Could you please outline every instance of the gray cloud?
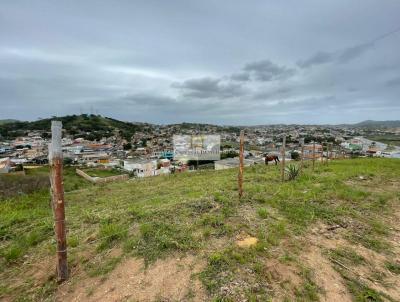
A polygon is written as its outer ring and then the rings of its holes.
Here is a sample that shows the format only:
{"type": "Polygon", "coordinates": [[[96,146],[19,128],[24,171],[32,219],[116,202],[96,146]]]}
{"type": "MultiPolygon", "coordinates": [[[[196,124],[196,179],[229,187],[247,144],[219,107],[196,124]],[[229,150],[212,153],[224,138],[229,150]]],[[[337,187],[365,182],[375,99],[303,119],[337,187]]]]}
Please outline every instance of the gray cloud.
{"type": "Polygon", "coordinates": [[[230,82],[226,82],[220,79],[205,77],[204,78],[192,79],[187,80],[181,83],[173,83],[172,87],[180,89],[184,97],[199,98],[225,98],[239,96],[243,93],[243,87],[239,84],[230,82]]]}
{"type": "Polygon", "coordinates": [[[269,81],[285,79],[290,77],[295,74],[295,70],[284,66],[280,66],[274,63],[269,60],[261,60],[263,61],[258,61],[246,64],[243,70],[251,74],[254,79],[260,81],[269,81]]]}
{"type": "Polygon", "coordinates": [[[400,66],[398,48],[400,36],[397,30],[389,31],[398,25],[399,1],[365,1],[361,12],[358,3],[344,0],[311,1],[309,7],[300,2],[266,1],[235,2],[206,0],[200,1],[136,1],[120,0],[117,5],[101,0],[72,1],[28,0],[15,1],[3,0],[0,9],[0,118],[34,119],[38,117],[96,111],[102,114],[125,120],[164,123],[191,121],[225,124],[258,124],[275,122],[332,123],[359,121],[365,119],[397,119],[400,115],[398,70],[400,66]]]}
{"type": "Polygon", "coordinates": [[[400,87],[400,77],[396,77],[396,78],[391,79],[386,82],[386,86],[389,87],[400,87]]]}
{"type": "Polygon", "coordinates": [[[318,65],[326,63],[331,62],[334,60],[334,54],[327,52],[319,51],[306,60],[301,60],[297,62],[298,66],[302,68],[306,68],[310,67],[314,65],[318,65]]]}
{"type": "Polygon", "coordinates": [[[346,63],[352,60],[357,58],[363,54],[367,51],[371,49],[374,45],[373,43],[363,43],[365,44],[361,44],[351,47],[345,49],[339,54],[337,59],[339,63],[346,63]]]}
{"type": "Polygon", "coordinates": [[[248,72],[238,72],[240,73],[235,73],[230,76],[231,79],[235,81],[240,81],[245,82],[250,80],[250,73],[248,72]]]}
{"type": "Polygon", "coordinates": [[[298,66],[302,68],[308,68],[314,65],[319,65],[327,63],[331,63],[333,62],[342,64],[347,63],[359,57],[369,50],[374,46],[375,43],[369,42],[367,43],[359,44],[357,45],[340,50],[341,51],[331,52],[319,51],[307,59],[298,61],[298,66]]]}

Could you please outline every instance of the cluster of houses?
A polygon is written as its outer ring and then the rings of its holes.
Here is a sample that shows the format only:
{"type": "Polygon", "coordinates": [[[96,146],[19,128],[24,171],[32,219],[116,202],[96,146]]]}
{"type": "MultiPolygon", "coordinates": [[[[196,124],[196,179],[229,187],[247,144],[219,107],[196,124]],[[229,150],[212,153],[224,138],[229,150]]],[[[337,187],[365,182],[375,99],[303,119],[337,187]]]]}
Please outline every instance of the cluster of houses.
{"type": "MultiPolygon", "coordinates": [[[[145,177],[190,171],[201,166],[201,161],[195,164],[179,160],[174,156],[172,135],[173,127],[166,128],[160,127],[160,137],[141,133],[134,134],[131,142],[123,141],[113,138],[105,138],[99,141],[89,141],[82,138],[72,138],[68,136],[62,139],[63,153],[64,158],[68,164],[80,166],[100,166],[121,169],[137,177],[145,177]],[[124,148],[127,143],[131,144],[133,148],[124,148]]],[[[322,128],[307,126],[295,126],[287,128],[285,133],[279,126],[264,128],[252,127],[251,131],[246,132],[246,146],[245,166],[264,163],[264,155],[272,153],[281,156],[281,138],[284,132],[290,139],[286,145],[286,152],[285,156],[288,160],[296,159],[295,155],[300,153],[301,147],[298,138],[310,136],[310,131],[316,138],[323,133],[322,128]]],[[[22,165],[48,165],[47,153],[49,140],[41,132],[31,131],[26,136],[17,138],[12,141],[0,142],[0,173],[9,173],[16,170],[22,165]]],[[[344,130],[331,130],[330,135],[334,137],[333,141],[339,142],[330,151],[329,157],[337,157],[352,154],[360,156],[375,156],[400,158],[400,148],[396,147],[388,152],[387,145],[378,142],[374,142],[361,137],[339,137],[339,132],[344,130]]],[[[230,146],[221,148],[221,155],[228,153],[232,155],[220,160],[214,160],[211,166],[216,170],[231,168],[239,166],[239,159],[237,158],[238,148],[234,147],[239,138],[236,132],[221,131],[222,146],[227,142],[234,142],[230,146]]],[[[314,157],[318,160],[327,155],[327,148],[320,144],[309,144],[304,145],[304,159],[308,160],[314,157]]],[[[211,124],[206,131],[216,131],[211,124]]]]}

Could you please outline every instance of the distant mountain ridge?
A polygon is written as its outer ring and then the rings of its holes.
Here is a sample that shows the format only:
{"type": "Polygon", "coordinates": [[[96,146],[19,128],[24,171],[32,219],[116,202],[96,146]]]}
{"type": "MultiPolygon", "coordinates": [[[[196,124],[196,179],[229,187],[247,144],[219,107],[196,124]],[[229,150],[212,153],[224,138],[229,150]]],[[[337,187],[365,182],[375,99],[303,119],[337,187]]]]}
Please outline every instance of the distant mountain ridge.
{"type": "Polygon", "coordinates": [[[2,125],[10,123],[18,122],[18,120],[12,119],[1,119],[0,121],[0,125],[2,125]]]}
{"type": "MultiPolygon", "coordinates": [[[[38,130],[49,132],[52,119],[62,121],[64,129],[71,135],[75,137],[83,137],[92,140],[99,139],[103,137],[109,137],[117,134],[125,139],[129,139],[134,133],[140,131],[151,131],[162,125],[147,123],[126,122],[111,118],[98,115],[86,114],[80,115],[71,115],[59,117],[54,117],[42,119],[35,121],[21,121],[10,119],[0,120],[0,137],[7,138],[13,138],[24,135],[27,131],[38,130]]],[[[163,126],[179,127],[183,129],[203,130],[212,126],[214,131],[224,131],[239,132],[240,129],[252,127],[273,127],[288,126],[289,124],[280,124],[246,126],[212,125],[208,123],[176,123],[163,126]]],[[[386,121],[381,121],[367,120],[354,124],[328,125],[313,125],[324,127],[341,127],[383,128],[393,128],[400,127],[400,120],[386,121]]],[[[299,124],[291,124],[289,125],[301,125],[299,124]]]]}
{"type": "Polygon", "coordinates": [[[376,128],[389,128],[400,127],[400,120],[382,121],[368,120],[366,120],[359,123],[353,124],[353,126],[357,127],[376,128]]]}

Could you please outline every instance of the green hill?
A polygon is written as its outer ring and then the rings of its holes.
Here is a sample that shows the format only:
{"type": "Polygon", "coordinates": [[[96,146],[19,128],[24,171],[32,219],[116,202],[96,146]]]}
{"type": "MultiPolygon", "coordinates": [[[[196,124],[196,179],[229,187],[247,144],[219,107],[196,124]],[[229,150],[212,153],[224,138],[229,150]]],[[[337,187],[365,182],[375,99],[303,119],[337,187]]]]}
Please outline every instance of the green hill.
{"type": "Polygon", "coordinates": [[[354,124],[353,126],[357,127],[370,128],[391,128],[400,127],[400,120],[386,121],[381,121],[367,120],[362,122],[354,124]]]}
{"type": "Polygon", "coordinates": [[[17,122],[17,120],[11,119],[2,119],[4,120],[0,120],[0,125],[2,125],[12,123],[17,122]]]}
{"type": "Polygon", "coordinates": [[[146,127],[146,124],[138,124],[127,122],[125,122],[110,118],[96,115],[88,115],[85,114],[81,115],[75,115],[42,119],[37,121],[27,122],[16,121],[0,125],[0,135],[6,138],[12,138],[23,135],[28,131],[35,130],[50,131],[51,123],[52,120],[59,120],[63,122],[63,127],[69,134],[79,136],[88,136],[87,139],[98,139],[104,137],[108,137],[118,133],[124,137],[127,138],[137,131],[146,127]]]}
{"type": "MultiPolygon", "coordinates": [[[[279,166],[253,166],[245,169],[244,196],[239,202],[237,194],[237,169],[186,173],[94,186],[87,183],[68,172],[65,179],[67,207],[66,211],[69,267],[71,272],[69,281],[59,286],[54,279],[55,249],[52,214],[49,204],[49,190],[45,188],[26,194],[0,199],[0,299],[7,301],[51,301],[56,300],[75,301],[167,301],[319,301],[399,301],[400,246],[398,242],[400,211],[400,161],[387,159],[355,159],[334,161],[327,165],[317,165],[314,173],[307,167],[299,178],[293,181],[279,182],[279,166]]],[[[46,170],[31,172],[46,175],[46,170]]]]}

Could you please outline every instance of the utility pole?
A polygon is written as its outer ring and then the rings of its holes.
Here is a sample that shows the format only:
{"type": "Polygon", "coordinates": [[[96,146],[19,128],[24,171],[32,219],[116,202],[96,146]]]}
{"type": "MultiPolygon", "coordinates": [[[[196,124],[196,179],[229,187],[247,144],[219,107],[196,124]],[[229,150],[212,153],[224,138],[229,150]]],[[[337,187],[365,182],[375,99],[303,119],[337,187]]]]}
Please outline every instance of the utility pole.
{"type": "Polygon", "coordinates": [[[285,179],[285,174],[284,176],[285,170],[285,152],[286,154],[285,150],[286,140],[286,135],[284,135],[283,138],[282,148],[281,152],[282,156],[281,173],[281,177],[282,183],[285,179]]]}
{"type": "Polygon", "coordinates": [[[62,138],[62,125],[61,121],[52,121],[51,127],[52,135],[51,143],[49,146],[49,160],[51,167],[50,179],[51,185],[52,207],[55,225],[54,224],[57,246],[57,280],[60,282],[64,281],[68,279],[67,252],[66,232],[65,221],[65,211],[63,179],[63,162],[61,138],[62,138]]]}
{"type": "Polygon", "coordinates": [[[312,171],[314,171],[315,167],[315,141],[313,141],[313,145],[312,156],[312,171]]]}
{"type": "Polygon", "coordinates": [[[239,199],[242,197],[243,193],[243,179],[244,161],[244,132],[242,129],[240,132],[240,138],[239,157],[239,164],[238,183],[239,199]]]}

